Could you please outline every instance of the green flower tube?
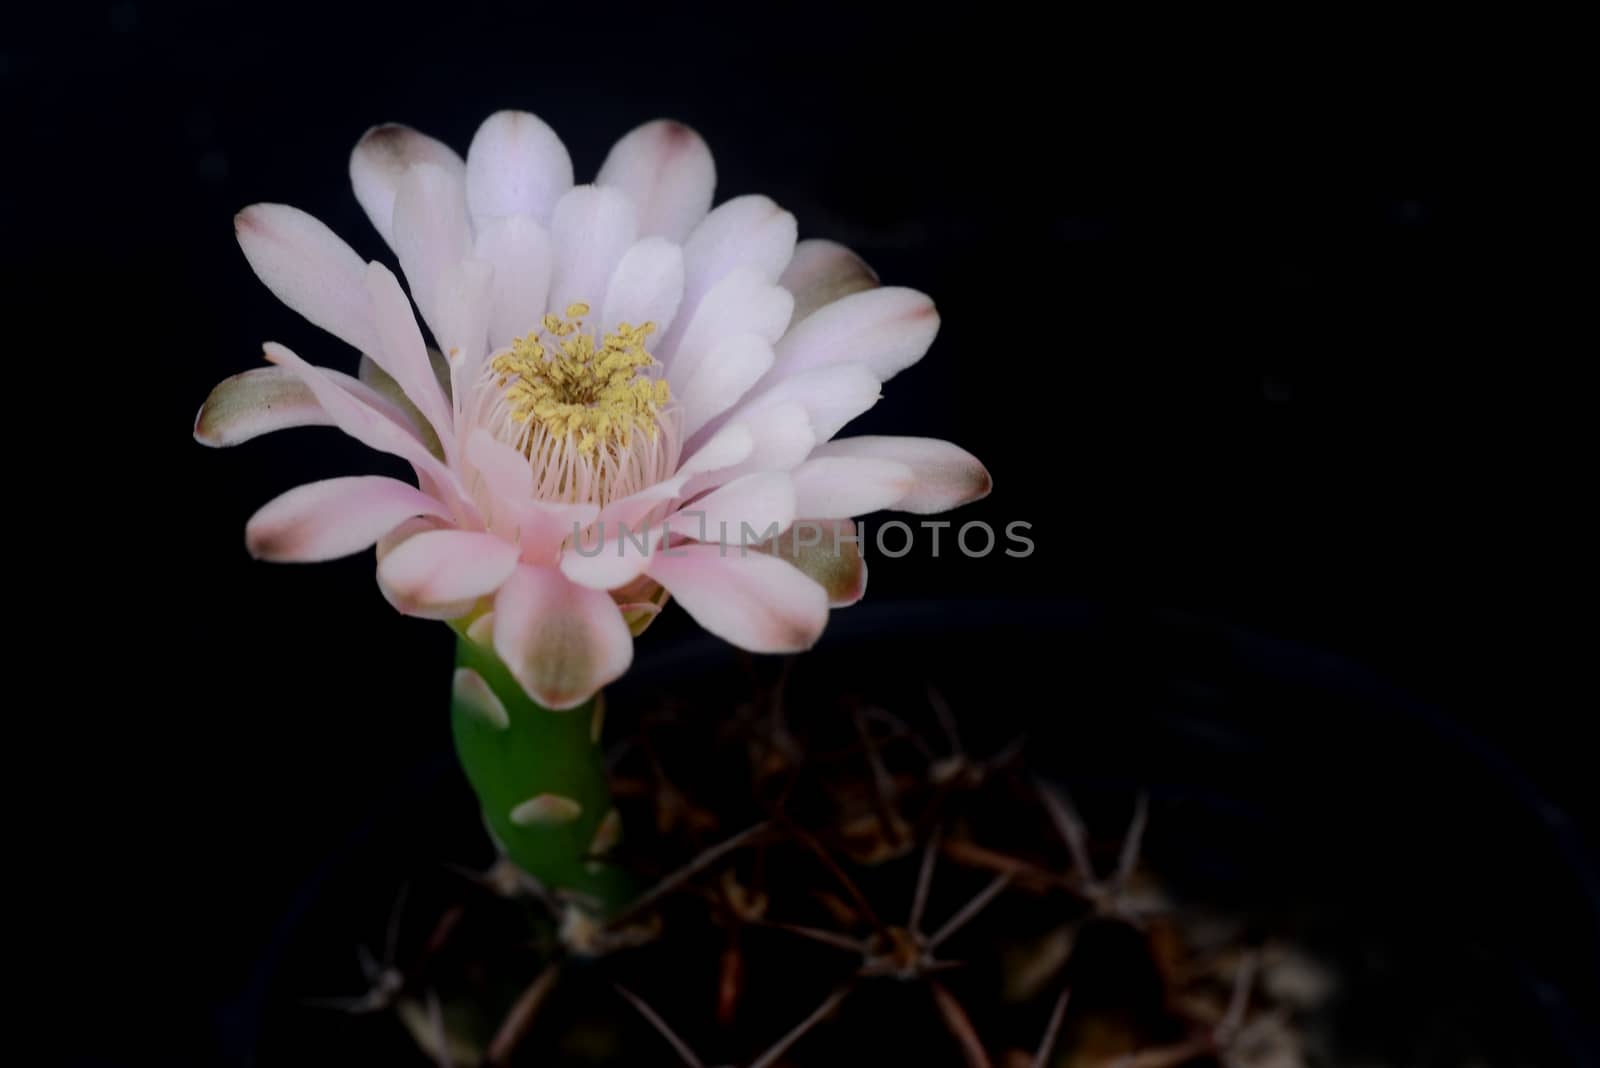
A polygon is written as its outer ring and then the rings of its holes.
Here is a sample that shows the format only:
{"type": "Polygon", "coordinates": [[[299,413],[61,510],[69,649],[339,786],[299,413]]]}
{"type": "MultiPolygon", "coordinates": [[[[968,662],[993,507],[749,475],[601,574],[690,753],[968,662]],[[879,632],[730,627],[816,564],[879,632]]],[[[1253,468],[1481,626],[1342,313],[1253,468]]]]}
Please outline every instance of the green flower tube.
{"type": "Polygon", "coordinates": [[[598,737],[604,696],[599,694],[575,708],[558,712],[544,707],[528,696],[493,650],[458,634],[451,718],[456,751],[467,778],[480,801],[485,822],[506,856],[551,892],[575,894],[597,916],[610,915],[628,901],[632,890],[625,874],[600,858],[616,840],[621,826],[612,804],[598,737]]]}

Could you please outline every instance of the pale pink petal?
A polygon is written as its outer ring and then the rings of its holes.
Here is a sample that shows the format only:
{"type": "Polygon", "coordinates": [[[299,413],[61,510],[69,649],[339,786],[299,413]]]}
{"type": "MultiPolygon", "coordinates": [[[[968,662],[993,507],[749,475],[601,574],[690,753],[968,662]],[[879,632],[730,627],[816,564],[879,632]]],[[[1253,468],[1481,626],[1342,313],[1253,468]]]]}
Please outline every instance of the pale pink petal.
{"type": "Polygon", "coordinates": [[[694,130],[671,120],[656,120],[634,129],[615,144],[599,171],[595,184],[622,189],[638,207],[639,233],[644,236],[660,235],[681,244],[710,209],[715,185],[715,169],[709,149],[694,130]]]}
{"type": "Polygon", "coordinates": [[[765,195],[745,195],[726,201],[708,214],[684,243],[687,289],[702,295],[736,267],[751,267],[768,282],[777,282],[794,255],[796,247],[796,222],[794,217],[765,195]]]}
{"type": "Polygon", "coordinates": [[[488,346],[491,351],[509,346],[516,337],[524,336],[537,329],[546,307],[553,264],[553,252],[550,237],[542,225],[529,216],[512,215],[478,221],[474,256],[491,266],[493,271],[489,303],[488,346]]]}
{"type": "MultiPolygon", "coordinates": [[[[397,382],[365,353],[361,355],[357,379],[366,392],[355,394],[397,421],[413,433],[429,452],[440,459],[445,459],[445,451],[439,435],[397,382]]],[[[442,358],[430,352],[429,357],[437,382],[444,370],[442,358]]],[[[329,376],[338,374],[323,369],[329,376]]]]}
{"type": "Polygon", "coordinates": [[[911,493],[916,484],[916,477],[909,466],[892,460],[860,457],[824,456],[807,460],[792,471],[799,513],[819,519],[849,518],[892,507],[911,493]]]}
{"type": "Polygon", "coordinates": [[[519,541],[526,561],[554,562],[561,544],[596,521],[600,511],[595,505],[537,501],[533,499],[533,474],[526,457],[516,449],[497,440],[481,428],[473,431],[465,445],[466,458],[493,496],[488,519],[496,534],[519,541]]]}
{"type": "Polygon", "coordinates": [[[494,601],[493,649],[531,697],[545,707],[558,710],[575,707],[625,672],[632,659],[632,637],[619,609],[607,594],[572,584],[554,569],[520,566],[502,586],[494,601]]]}
{"type": "Polygon", "coordinates": [[[570,580],[594,589],[616,589],[638,577],[645,569],[663,534],[669,532],[700,540],[753,545],[787,527],[794,519],[795,492],[786,474],[777,472],[751,475],[732,482],[687,505],[660,525],[626,521],[627,507],[609,509],[590,536],[581,543],[570,544],[562,554],[561,570],[570,580]]]}
{"type": "Polygon", "coordinates": [[[380,588],[394,606],[405,614],[434,619],[452,619],[468,613],[478,600],[495,592],[518,565],[519,547],[492,534],[458,530],[436,530],[417,533],[389,551],[379,563],[377,573],[380,588]]]}
{"type": "Polygon", "coordinates": [[[542,222],[548,220],[558,199],[573,186],[573,169],[570,157],[562,141],[544,121],[527,112],[505,110],[492,115],[480,125],[468,150],[466,168],[466,192],[471,213],[480,226],[488,219],[522,214],[542,222]]]}
{"type": "Polygon", "coordinates": [[[446,272],[442,280],[439,316],[432,324],[450,370],[453,397],[468,397],[482,363],[488,353],[487,343],[494,273],[493,268],[482,260],[466,259],[453,264],[446,272]]]}
{"type": "Polygon", "coordinates": [[[683,411],[682,433],[692,435],[713,418],[730,408],[759,380],[772,365],[774,358],[773,350],[766,340],[754,333],[728,337],[712,349],[685,380],[680,381],[673,393],[683,411]]]}
{"type": "Polygon", "coordinates": [[[195,439],[202,444],[214,447],[232,446],[272,431],[299,426],[331,425],[332,421],[307,387],[295,376],[281,367],[254,368],[225,379],[214,388],[197,413],[194,429],[195,439]]]}
{"type": "Polygon", "coordinates": [[[375,262],[368,265],[366,283],[379,344],[365,354],[397,383],[405,396],[431,425],[448,453],[453,447],[453,417],[450,405],[435,374],[425,343],[410,302],[395,276],[383,265],[375,262]]]}
{"type": "Polygon", "coordinates": [[[615,189],[579,185],[564,195],[555,207],[551,229],[555,262],[548,307],[553,314],[562,315],[571,304],[582,302],[598,312],[609,281],[623,256],[635,241],[638,231],[635,206],[625,194],[615,189]]]}
{"type": "Polygon", "coordinates": [[[684,245],[685,282],[681,314],[673,329],[665,333],[660,344],[660,355],[673,353],[694,311],[711,288],[738,267],[750,267],[768,282],[776,282],[795,249],[796,224],[793,216],[763,195],[740,196],[718,206],[697,226],[684,245]]]}
{"type": "Polygon", "coordinates": [[[818,309],[857,292],[877,287],[880,283],[876,274],[862,259],[849,249],[832,241],[809,239],[796,245],[792,259],[778,281],[795,295],[794,323],[799,323],[818,309]]]}
{"type": "Polygon", "coordinates": [[[753,268],[742,267],[736,269],[718,283],[699,304],[676,349],[663,357],[669,380],[675,390],[694,375],[700,364],[718,344],[735,335],[754,334],[770,344],[778,341],[788,324],[792,306],[792,296],[783,288],[764,280],[753,268]]]}
{"type": "Polygon", "coordinates": [[[683,250],[661,237],[648,237],[634,244],[624,255],[609,279],[599,322],[602,331],[609,331],[624,322],[637,327],[652,322],[658,329],[645,345],[653,351],[656,346],[650,343],[669,327],[677,311],[682,294],[684,273],[683,250]]]}
{"type": "Polygon", "coordinates": [[[255,204],[235,216],[236,235],[244,255],[259,278],[279,300],[306,319],[363,352],[375,345],[364,286],[365,264],[348,245],[317,219],[295,208],[276,204],[255,204]]]}
{"type": "Polygon", "coordinates": [[[719,545],[688,544],[664,549],[652,556],[647,574],[665,588],[704,629],[746,650],[764,653],[798,652],[812,646],[827,621],[828,601],[824,588],[787,562],[755,551],[731,550],[719,545]]]}
{"type": "Polygon", "coordinates": [[[464,177],[460,172],[428,163],[415,164],[400,177],[396,191],[392,242],[412,295],[442,347],[446,348],[440,325],[445,302],[442,296],[445,274],[471,252],[472,235],[465,202],[464,177]]]}
{"type": "Polygon", "coordinates": [[[881,396],[880,381],[864,365],[844,363],[817,368],[793,375],[764,388],[760,387],[731,414],[719,418],[728,422],[747,420],[759,422],[764,411],[778,404],[797,404],[804,408],[809,418],[816,442],[827,441],[847,423],[872,407],[881,396]]]}
{"type": "Polygon", "coordinates": [[[917,291],[896,287],[882,287],[853,294],[826,306],[794,325],[775,348],[777,359],[767,381],[775,381],[802,372],[839,363],[861,363],[884,381],[919,360],[931,344],[939,328],[939,317],[930,299],[917,291]]]}
{"type": "Polygon", "coordinates": [[[350,555],[373,546],[381,537],[410,518],[422,515],[448,517],[444,505],[406,483],[382,476],[357,476],[330,479],[298,486],[277,497],[257,511],[246,525],[246,546],[253,557],[279,562],[318,562],[350,555]]]}
{"type": "MultiPolygon", "coordinates": [[[[711,436],[682,462],[674,476],[608,504],[599,514],[598,520],[604,530],[636,529],[651,513],[660,510],[668,502],[685,494],[692,482],[713,473],[736,469],[751,457],[756,447],[756,437],[748,426],[730,426],[711,436]]],[[[692,492],[700,492],[706,487],[698,486],[692,492]]],[[[726,481],[736,476],[730,475],[720,481],[726,481]]]]}
{"type": "Polygon", "coordinates": [[[601,523],[582,542],[570,542],[562,552],[559,565],[562,574],[575,583],[594,590],[608,590],[623,586],[643,573],[660,531],[641,525],[636,528],[601,523]]]}
{"type": "Polygon", "coordinates": [[[842,607],[857,603],[864,595],[867,579],[867,568],[860,550],[859,533],[850,519],[822,519],[813,517],[796,520],[791,528],[758,548],[797,567],[826,591],[831,607],[842,607]]]}
{"type": "Polygon", "coordinates": [[[284,346],[268,342],[264,350],[268,360],[291,371],[310,389],[336,426],[369,447],[408,460],[444,494],[445,501],[457,516],[464,519],[475,515],[476,511],[462,496],[456,477],[444,463],[430,453],[417,437],[402,425],[346,392],[330,373],[310,365],[284,346]]]}
{"type": "Polygon", "coordinates": [[[427,163],[464,176],[465,166],[458,154],[441,142],[402,125],[386,124],[367,130],[352,152],[349,169],[356,198],[386,243],[394,247],[392,220],[397,188],[404,173],[414,164],[427,163]]]}
{"type": "MultiPolygon", "coordinates": [[[[214,447],[232,446],[276,430],[300,426],[336,425],[317,399],[296,373],[281,367],[255,368],[224,380],[215,387],[197,414],[194,431],[197,442],[214,447]]],[[[322,369],[323,374],[347,393],[386,418],[406,428],[422,441],[422,427],[409,413],[368,384],[339,372],[322,369]]]]}
{"type": "Polygon", "coordinates": [[[841,439],[818,446],[812,455],[816,457],[856,457],[888,460],[906,465],[915,475],[915,483],[909,492],[890,507],[920,515],[946,511],[986,496],[992,488],[992,479],[982,463],[967,451],[949,442],[930,438],[890,436],[861,436],[841,439]]]}
{"type": "Polygon", "coordinates": [[[665,530],[699,541],[751,546],[789,527],[796,517],[797,490],[787,472],[771,471],[752,474],[730,481],[702,497],[683,505],[665,524],[665,530]]]}
{"type": "Polygon", "coordinates": [[[771,470],[789,470],[803,461],[817,444],[810,417],[803,405],[793,402],[779,402],[771,405],[748,417],[729,422],[715,433],[712,441],[740,429],[751,437],[751,445],[746,455],[737,463],[718,468],[709,468],[690,483],[688,491],[695,494],[748,473],[771,470]]]}
{"type": "Polygon", "coordinates": [[[533,495],[533,473],[527,458],[516,449],[494,438],[486,429],[478,428],[473,430],[466,442],[466,458],[484,480],[494,495],[505,500],[520,500],[531,499],[533,495]]]}

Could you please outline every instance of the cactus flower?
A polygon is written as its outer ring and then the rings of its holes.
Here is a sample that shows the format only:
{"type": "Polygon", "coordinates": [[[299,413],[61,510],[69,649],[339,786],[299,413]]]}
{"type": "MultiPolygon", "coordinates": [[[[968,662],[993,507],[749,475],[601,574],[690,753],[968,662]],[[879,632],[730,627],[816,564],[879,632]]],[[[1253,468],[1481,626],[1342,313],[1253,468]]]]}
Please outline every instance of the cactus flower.
{"type": "Polygon", "coordinates": [[[713,208],[714,163],[702,139],[682,124],[658,120],[631,131],[612,148],[591,185],[575,185],[570,155],[554,132],[533,114],[503,111],[483,122],[463,159],[442,143],[400,125],[377,126],[360,139],[349,162],[356,198],[393,252],[402,273],[363,260],[325,225],[294,207],[257,203],[236,216],[237,238],[253,271],[284,304],[361,353],[357,375],[312,364],[278,343],[264,346],[268,364],[221,382],[198,413],[195,437],[218,447],[291,426],[330,425],[411,465],[417,483],[363,474],[296,486],[261,508],[246,525],[248,551],[265,560],[309,563],[377,548],[379,588],[402,613],[451,621],[472,641],[494,653],[529,696],[549,709],[575,708],[629,667],[634,636],[670,596],[710,632],[754,652],[806,649],[823,630],[829,609],[860,597],[866,576],[858,552],[792,553],[781,538],[748,548],[749,532],[787,531],[799,521],[836,521],[884,508],[936,513],[982,496],[991,484],[980,462],[956,446],[936,439],[835,436],[880,397],[880,385],[926,353],[940,320],[924,294],[886,286],[851,252],[829,241],[796,241],[796,219],[765,196],[740,196],[713,208]]]}

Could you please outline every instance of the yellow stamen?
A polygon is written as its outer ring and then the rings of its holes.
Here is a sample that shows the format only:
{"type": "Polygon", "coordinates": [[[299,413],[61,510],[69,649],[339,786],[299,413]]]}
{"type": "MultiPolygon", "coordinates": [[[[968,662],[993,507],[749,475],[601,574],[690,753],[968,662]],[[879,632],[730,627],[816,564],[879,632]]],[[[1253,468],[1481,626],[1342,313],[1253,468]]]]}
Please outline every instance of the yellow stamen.
{"type": "Polygon", "coordinates": [[[671,400],[667,381],[638,373],[657,364],[644,342],[657,328],[652,321],[636,327],[624,322],[597,343],[593,333],[585,332],[581,319],[591,311],[588,305],[577,301],[566,308],[566,318],[548,314],[541,323],[552,344],[541,343],[536,332],[514,340],[510,351],[496,356],[490,365],[496,374],[512,419],[521,424],[534,419],[554,435],[576,437],[580,453],[588,457],[603,445],[626,449],[635,431],[644,430],[654,439],[659,432],[658,413],[671,400]]]}

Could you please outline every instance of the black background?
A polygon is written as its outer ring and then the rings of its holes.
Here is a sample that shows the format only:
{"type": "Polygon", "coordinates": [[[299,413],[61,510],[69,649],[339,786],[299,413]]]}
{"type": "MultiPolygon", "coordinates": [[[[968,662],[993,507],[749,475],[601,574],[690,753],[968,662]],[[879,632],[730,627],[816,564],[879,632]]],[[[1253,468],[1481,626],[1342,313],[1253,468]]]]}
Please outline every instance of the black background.
{"type": "MultiPolygon", "coordinates": [[[[12,354],[13,406],[27,406],[17,509],[70,563],[41,600],[64,658],[38,710],[58,774],[29,811],[45,811],[37,861],[67,889],[49,911],[50,1001],[74,1011],[86,983],[100,990],[87,1048],[127,1051],[126,1034],[155,1037],[177,1062],[198,1052],[304,875],[447,740],[442,698],[450,638],[444,628],[395,616],[372,586],[370,556],[312,568],[257,565],[243,553],[242,525],[257,505],[302,480],[386,467],[330,430],[297,431],[216,453],[191,441],[193,413],[216,380],[259,363],[260,342],[275,339],[332,365],[354,358],[277,303],[252,277],[232,238],[232,214],[256,200],[288,202],[321,217],[368,258],[389,258],[347,188],[347,152],[369,124],[404,121],[464,150],[478,121],[500,107],[535,110],[564,137],[583,181],[615,138],[645,119],[671,115],[700,129],[718,159],[719,197],[763,191],[797,214],[802,233],[852,245],[889,281],[931,293],[945,325],[927,359],[892,382],[857,430],[953,438],[985,459],[997,488],[959,518],[1031,522],[1032,558],[876,560],[868,599],[924,601],[995,597],[1190,613],[1309,643],[1366,664],[1482,737],[1592,833],[1591,749],[1579,742],[1594,701],[1582,643],[1558,606],[1586,608],[1562,516],[1593,492],[1574,472],[1580,347],[1553,327],[1581,289],[1564,267],[1578,210],[1560,154],[1586,132],[1560,118],[1569,69],[1557,48],[1506,27],[1384,18],[1297,24],[1025,17],[994,8],[957,15],[804,5],[692,10],[456,2],[436,8],[234,5],[224,11],[129,2],[94,7],[74,27],[13,25],[0,45],[0,81],[15,155],[5,163],[5,286],[25,341],[12,354]]],[[[665,647],[694,629],[674,611],[640,645],[665,647]]]]}

